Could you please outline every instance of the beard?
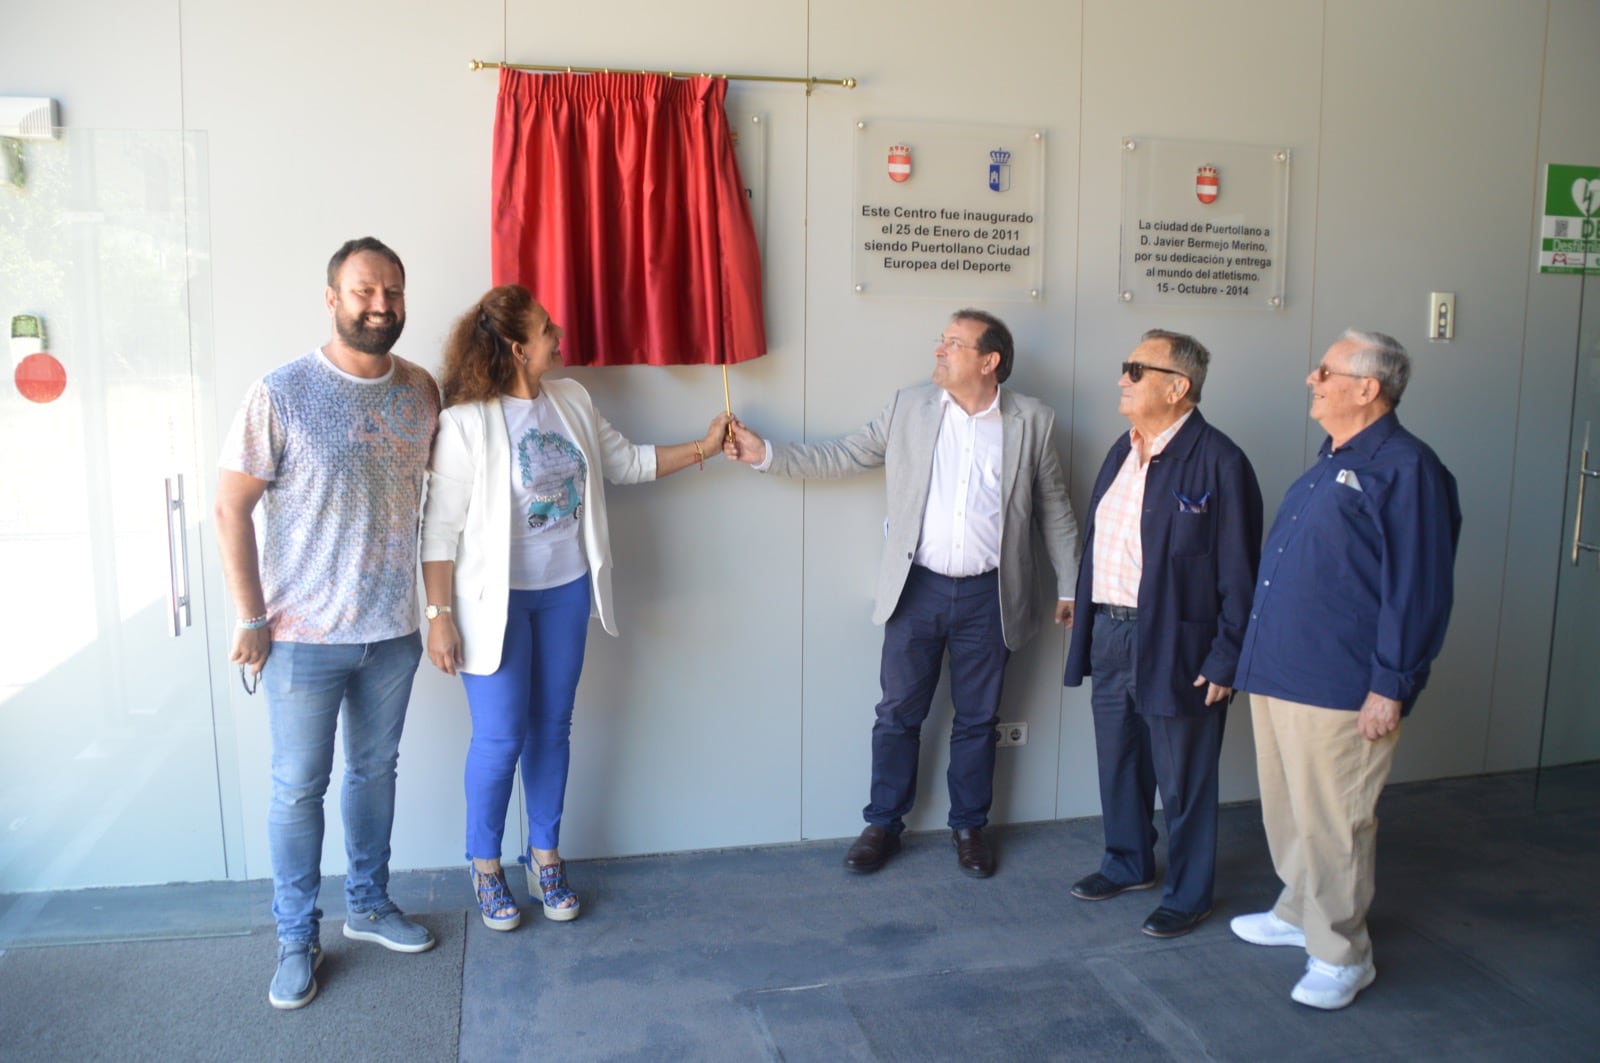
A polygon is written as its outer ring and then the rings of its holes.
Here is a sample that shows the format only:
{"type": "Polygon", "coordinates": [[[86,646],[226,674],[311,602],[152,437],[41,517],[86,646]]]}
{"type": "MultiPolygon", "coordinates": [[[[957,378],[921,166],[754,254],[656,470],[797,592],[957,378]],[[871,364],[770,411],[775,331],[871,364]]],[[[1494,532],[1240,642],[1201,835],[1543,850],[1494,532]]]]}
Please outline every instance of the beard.
{"type": "Polygon", "coordinates": [[[380,315],[361,314],[350,316],[335,314],[335,328],[340,340],[355,351],[370,355],[387,355],[404,329],[405,318],[392,312],[385,312],[380,315]],[[382,319],[378,324],[368,324],[368,317],[382,319]]]}

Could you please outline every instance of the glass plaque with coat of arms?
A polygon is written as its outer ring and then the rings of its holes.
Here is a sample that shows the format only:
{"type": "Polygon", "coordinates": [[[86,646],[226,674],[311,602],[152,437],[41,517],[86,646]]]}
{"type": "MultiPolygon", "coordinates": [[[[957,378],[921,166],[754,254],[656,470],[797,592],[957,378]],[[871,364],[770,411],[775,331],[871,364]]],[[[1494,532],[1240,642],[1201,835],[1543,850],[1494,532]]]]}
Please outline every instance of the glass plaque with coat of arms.
{"type": "Polygon", "coordinates": [[[1123,182],[1119,295],[1127,303],[1271,310],[1285,306],[1285,289],[1290,149],[1149,137],[1127,137],[1122,140],[1123,182]]]}
{"type": "Polygon", "coordinates": [[[858,294],[989,300],[1030,300],[1042,297],[1044,242],[1044,136],[1038,129],[996,126],[967,127],[892,121],[860,121],[857,126],[853,212],[853,283],[858,294]]]}

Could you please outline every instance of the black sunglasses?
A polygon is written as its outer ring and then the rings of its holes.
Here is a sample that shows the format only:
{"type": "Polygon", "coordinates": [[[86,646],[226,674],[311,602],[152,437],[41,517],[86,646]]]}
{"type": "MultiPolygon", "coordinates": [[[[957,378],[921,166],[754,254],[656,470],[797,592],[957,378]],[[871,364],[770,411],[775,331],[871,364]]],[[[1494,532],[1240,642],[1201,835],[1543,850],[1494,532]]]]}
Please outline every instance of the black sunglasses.
{"type": "Polygon", "coordinates": [[[1134,361],[1126,361],[1120,364],[1122,373],[1128,376],[1131,383],[1139,383],[1145,371],[1154,371],[1179,376],[1189,380],[1186,374],[1178,370],[1150,365],[1134,361]]]}

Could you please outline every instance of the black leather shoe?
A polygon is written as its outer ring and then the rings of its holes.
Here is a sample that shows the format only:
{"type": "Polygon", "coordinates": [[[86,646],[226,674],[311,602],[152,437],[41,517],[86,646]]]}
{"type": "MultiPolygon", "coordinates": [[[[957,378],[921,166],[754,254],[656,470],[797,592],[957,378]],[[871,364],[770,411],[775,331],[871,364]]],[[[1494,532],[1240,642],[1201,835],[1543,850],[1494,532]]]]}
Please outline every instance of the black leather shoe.
{"type": "Polygon", "coordinates": [[[1152,937],[1164,939],[1182,936],[1191,931],[1210,914],[1210,909],[1197,913],[1182,912],[1165,907],[1158,907],[1147,919],[1141,927],[1142,932],[1152,937]]]}
{"type": "Polygon", "coordinates": [[[993,854],[983,835],[981,827],[952,830],[952,839],[957,851],[958,865],[963,872],[974,877],[985,878],[994,874],[995,866],[993,854]]]}
{"type": "Polygon", "coordinates": [[[1095,872],[1079,880],[1071,889],[1072,895],[1080,899],[1095,901],[1105,900],[1129,891],[1149,889],[1155,884],[1154,878],[1141,883],[1122,885],[1113,882],[1100,873],[1095,872]]]}
{"type": "Polygon", "coordinates": [[[867,825],[846,853],[843,863],[847,870],[858,873],[870,873],[879,870],[889,857],[900,851],[901,843],[898,835],[881,826],[867,825]]]}

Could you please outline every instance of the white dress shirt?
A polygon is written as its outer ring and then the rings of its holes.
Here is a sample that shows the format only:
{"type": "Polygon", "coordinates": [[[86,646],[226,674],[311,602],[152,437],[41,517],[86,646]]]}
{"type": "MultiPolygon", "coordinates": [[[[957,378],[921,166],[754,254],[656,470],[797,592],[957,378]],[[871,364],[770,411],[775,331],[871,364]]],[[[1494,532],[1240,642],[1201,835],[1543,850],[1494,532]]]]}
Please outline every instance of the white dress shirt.
{"type": "Polygon", "coordinates": [[[928,497],[914,563],[946,576],[961,577],[978,575],[998,568],[1000,553],[1000,499],[1002,456],[1002,428],[998,389],[992,404],[971,416],[945,392],[942,397],[944,411],[936,443],[928,497]]]}

